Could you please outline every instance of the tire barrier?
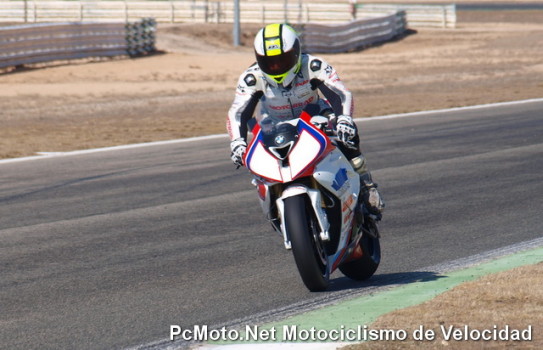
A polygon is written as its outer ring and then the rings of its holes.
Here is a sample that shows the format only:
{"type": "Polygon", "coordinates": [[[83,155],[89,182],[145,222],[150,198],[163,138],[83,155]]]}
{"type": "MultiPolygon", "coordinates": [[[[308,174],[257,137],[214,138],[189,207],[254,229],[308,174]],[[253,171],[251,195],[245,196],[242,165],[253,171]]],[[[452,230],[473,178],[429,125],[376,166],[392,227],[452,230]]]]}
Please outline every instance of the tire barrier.
{"type": "Polygon", "coordinates": [[[139,21],[132,23],[127,23],[125,26],[126,32],[127,52],[129,56],[134,57],[148,54],[156,51],[155,43],[156,41],[156,20],[153,18],[144,18],[139,21]]]}

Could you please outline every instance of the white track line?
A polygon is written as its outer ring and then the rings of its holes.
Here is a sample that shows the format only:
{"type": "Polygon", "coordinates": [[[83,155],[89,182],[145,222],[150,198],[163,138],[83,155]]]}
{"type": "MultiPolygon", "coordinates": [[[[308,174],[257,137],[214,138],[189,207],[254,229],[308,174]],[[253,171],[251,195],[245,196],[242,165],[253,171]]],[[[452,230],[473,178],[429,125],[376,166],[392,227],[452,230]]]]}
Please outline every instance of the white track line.
{"type": "MultiPolygon", "coordinates": [[[[192,142],[223,138],[227,138],[229,134],[217,134],[213,135],[161,141],[144,143],[124,145],[109,147],[90,149],[65,152],[40,152],[35,156],[16,158],[0,159],[0,165],[2,164],[29,161],[57,157],[81,155],[101,152],[122,150],[153,146],[157,146],[192,142]]],[[[377,116],[366,118],[356,118],[355,122],[368,122],[377,120],[381,120],[420,116],[432,114],[481,109],[488,108],[517,105],[530,103],[543,102],[543,98],[531,99],[487,104],[454,108],[433,110],[377,116]]]]}
{"type": "Polygon", "coordinates": [[[99,152],[114,151],[132,149],[151,146],[157,146],[191,142],[229,137],[227,134],[214,134],[216,135],[211,135],[196,137],[152,142],[144,143],[132,144],[109,147],[90,149],[73,151],[63,152],[38,152],[39,155],[17,158],[0,159],[0,164],[7,163],[11,163],[36,160],[50,158],[98,153],[99,152]]]}
{"type": "Polygon", "coordinates": [[[538,98],[534,99],[531,99],[515,101],[503,102],[469,106],[444,109],[430,110],[426,111],[412,112],[399,114],[395,114],[380,116],[376,116],[368,118],[358,118],[354,120],[357,122],[367,122],[375,120],[380,120],[420,116],[438,113],[444,113],[461,111],[474,110],[488,108],[511,106],[532,103],[543,102],[543,98],[538,98]]]}

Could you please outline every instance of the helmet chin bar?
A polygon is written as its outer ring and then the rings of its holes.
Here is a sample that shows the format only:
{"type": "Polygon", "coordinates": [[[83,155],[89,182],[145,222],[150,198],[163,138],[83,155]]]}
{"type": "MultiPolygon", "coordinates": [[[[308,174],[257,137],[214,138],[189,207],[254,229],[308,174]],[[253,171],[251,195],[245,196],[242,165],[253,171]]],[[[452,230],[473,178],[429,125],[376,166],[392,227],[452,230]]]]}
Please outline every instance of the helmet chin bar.
{"type": "Polygon", "coordinates": [[[300,62],[288,72],[285,75],[281,82],[278,82],[274,76],[264,73],[265,80],[271,85],[274,87],[278,87],[289,88],[293,82],[301,67],[301,59],[300,57],[300,62]]]}

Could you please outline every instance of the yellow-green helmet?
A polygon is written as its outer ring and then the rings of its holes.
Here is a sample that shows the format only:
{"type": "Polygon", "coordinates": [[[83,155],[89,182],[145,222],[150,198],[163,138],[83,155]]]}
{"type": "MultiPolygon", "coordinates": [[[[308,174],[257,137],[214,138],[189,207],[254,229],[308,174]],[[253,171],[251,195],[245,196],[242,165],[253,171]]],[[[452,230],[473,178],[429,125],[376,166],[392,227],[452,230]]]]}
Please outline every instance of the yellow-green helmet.
{"type": "Polygon", "coordinates": [[[254,42],[254,46],[257,63],[267,79],[269,83],[276,86],[280,84],[284,86],[290,85],[301,67],[301,46],[300,41],[296,32],[292,27],[286,24],[270,24],[260,30],[256,36],[254,42]]]}

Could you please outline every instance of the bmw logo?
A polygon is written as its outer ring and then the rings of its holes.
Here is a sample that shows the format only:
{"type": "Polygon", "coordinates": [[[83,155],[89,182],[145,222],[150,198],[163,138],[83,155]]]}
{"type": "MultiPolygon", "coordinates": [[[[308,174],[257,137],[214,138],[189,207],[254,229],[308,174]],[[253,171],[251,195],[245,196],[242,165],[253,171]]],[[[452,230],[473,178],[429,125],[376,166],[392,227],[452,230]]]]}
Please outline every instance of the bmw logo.
{"type": "Polygon", "coordinates": [[[278,135],[275,139],[275,143],[278,145],[280,145],[284,143],[285,141],[285,137],[282,135],[278,135]]]}

